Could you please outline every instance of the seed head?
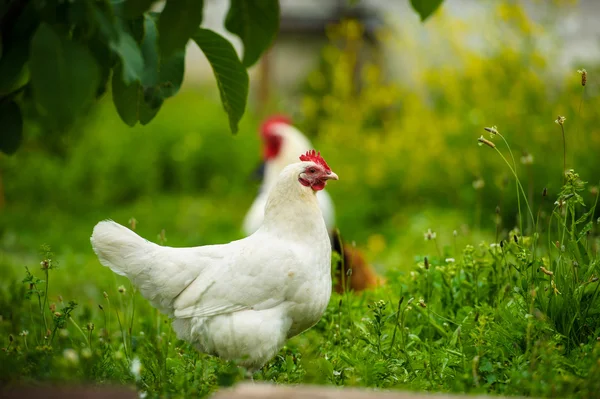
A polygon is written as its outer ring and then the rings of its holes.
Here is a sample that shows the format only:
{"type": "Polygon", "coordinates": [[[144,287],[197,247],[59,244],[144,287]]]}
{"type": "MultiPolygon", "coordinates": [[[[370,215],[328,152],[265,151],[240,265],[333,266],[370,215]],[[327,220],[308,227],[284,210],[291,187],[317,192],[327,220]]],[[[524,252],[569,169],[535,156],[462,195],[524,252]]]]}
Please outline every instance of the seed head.
{"type": "Polygon", "coordinates": [[[446,263],[454,263],[455,261],[455,259],[453,258],[447,258],[445,259],[446,263]]]}
{"type": "Polygon", "coordinates": [[[491,135],[495,135],[499,134],[497,128],[497,126],[493,125],[495,126],[489,127],[484,127],[484,131],[485,130],[491,134],[491,135]]]}
{"type": "Polygon", "coordinates": [[[518,238],[516,234],[514,235],[513,236],[514,240],[517,245],[518,243],[518,238]]]}
{"type": "Polygon", "coordinates": [[[94,323],[91,323],[91,322],[87,324],[87,330],[89,331],[93,331],[95,327],[94,323]]]}
{"type": "Polygon", "coordinates": [[[14,340],[14,338],[12,334],[9,334],[9,342],[13,342],[14,340]]]}
{"type": "Polygon", "coordinates": [[[429,270],[429,262],[427,257],[424,257],[424,266],[426,270],[429,270]]]}
{"type": "Polygon", "coordinates": [[[543,198],[544,197],[548,196],[547,195],[547,189],[545,186],[542,193],[543,198]]]}
{"type": "Polygon", "coordinates": [[[590,188],[590,192],[593,196],[597,196],[599,193],[599,188],[597,186],[593,186],[590,188]]]}
{"type": "Polygon", "coordinates": [[[107,299],[108,299],[108,295],[105,290],[103,293],[104,298],[107,299]]]}
{"type": "Polygon", "coordinates": [[[126,290],[124,286],[122,285],[118,287],[118,292],[122,294],[125,294],[126,292],[126,290]]]}
{"type": "Polygon", "coordinates": [[[479,145],[481,146],[484,144],[490,147],[491,148],[495,148],[495,144],[492,142],[486,139],[482,136],[479,137],[481,138],[478,138],[479,145]]]}
{"type": "Polygon", "coordinates": [[[500,210],[501,212],[499,205],[497,205],[495,209],[495,213],[498,214],[500,214],[500,210]]]}
{"type": "Polygon", "coordinates": [[[454,230],[453,232],[453,236],[456,237],[457,237],[458,233],[457,230],[454,230]]]}
{"type": "Polygon", "coordinates": [[[586,85],[587,81],[587,72],[585,69],[581,69],[577,71],[581,76],[581,85],[584,86],[586,85]]]}
{"type": "Polygon", "coordinates": [[[423,299],[420,299],[418,305],[423,308],[426,308],[427,306],[423,299]]]}
{"type": "Polygon", "coordinates": [[[555,119],[555,123],[556,123],[562,126],[566,120],[566,117],[562,116],[558,116],[556,120],[555,119]]]}
{"type": "Polygon", "coordinates": [[[549,276],[553,276],[553,272],[551,271],[550,271],[543,266],[540,266],[540,270],[545,274],[549,276]]]}

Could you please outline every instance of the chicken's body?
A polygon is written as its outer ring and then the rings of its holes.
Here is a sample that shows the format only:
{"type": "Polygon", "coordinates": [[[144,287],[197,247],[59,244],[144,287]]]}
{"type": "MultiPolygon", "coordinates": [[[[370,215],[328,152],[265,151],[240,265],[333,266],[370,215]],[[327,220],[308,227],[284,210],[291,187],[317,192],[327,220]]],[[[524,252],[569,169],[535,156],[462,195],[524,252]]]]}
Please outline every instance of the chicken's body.
{"type": "MultiPolygon", "coordinates": [[[[243,239],[226,244],[187,248],[163,247],[147,241],[125,227],[111,221],[100,222],[95,227],[91,239],[92,245],[102,264],[121,275],[127,276],[151,304],[173,318],[173,327],[178,337],[192,343],[198,350],[229,360],[236,360],[251,371],[257,370],[276,354],[286,340],[313,326],[319,320],[327,305],[331,294],[331,249],[327,231],[312,187],[299,182],[313,162],[299,162],[285,168],[271,191],[266,205],[264,222],[255,233],[243,239]]],[[[329,176],[337,176],[329,171],[329,176]]]]}

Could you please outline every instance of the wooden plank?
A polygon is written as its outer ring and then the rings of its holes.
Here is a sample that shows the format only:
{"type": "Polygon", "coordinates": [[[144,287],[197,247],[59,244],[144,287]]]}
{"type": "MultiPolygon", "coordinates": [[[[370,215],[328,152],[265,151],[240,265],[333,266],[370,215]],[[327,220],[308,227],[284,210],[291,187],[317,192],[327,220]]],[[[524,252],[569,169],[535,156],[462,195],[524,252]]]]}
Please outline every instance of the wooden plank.
{"type": "MultiPolygon", "coordinates": [[[[427,393],[403,391],[388,391],[368,389],[327,387],[321,386],[293,386],[277,385],[262,383],[241,383],[233,387],[221,390],[214,394],[211,399],[329,399],[438,399],[490,399],[492,396],[478,395],[480,396],[432,393],[427,393]]],[[[499,399],[504,398],[499,396],[493,396],[493,399],[499,399]]],[[[517,399],[517,397],[511,397],[511,399],[517,399]]]]}
{"type": "Polygon", "coordinates": [[[138,395],[134,389],[129,387],[112,387],[108,386],[104,387],[94,386],[38,386],[36,387],[22,387],[4,388],[0,389],[0,399],[22,399],[33,398],[56,399],[102,399],[106,398],[117,399],[138,399],[138,395]]]}

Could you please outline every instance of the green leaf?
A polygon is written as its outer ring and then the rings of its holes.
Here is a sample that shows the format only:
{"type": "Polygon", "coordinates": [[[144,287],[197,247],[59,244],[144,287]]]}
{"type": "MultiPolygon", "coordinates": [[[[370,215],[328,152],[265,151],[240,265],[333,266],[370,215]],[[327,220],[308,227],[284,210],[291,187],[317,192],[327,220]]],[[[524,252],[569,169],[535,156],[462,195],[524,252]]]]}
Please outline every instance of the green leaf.
{"type": "Polygon", "coordinates": [[[112,84],[113,92],[113,101],[116,107],[118,113],[123,121],[130,126],[134,126],[138,121],[144,125],[150,122],[156,115],[160,109],[164,100],[160,87],[160,63],[158,51],[158,34],[155,21],[151,16],[144,16],[144,37],[141,45],[144,67],[141,77],[141,81],[133,82],[126,82],[121,74],[123,66],[121,65],[116,69],[112,84]]]}
{"type": "Polygon", "coordinates": [[[413,8],[420,16],[422,23],[437,10],[441,4],[442,4],[443,0],[409,0],[413,8]]]}
{"type": "Polygon", "coordinates": [[[119,39],[115,42],[111,43],[111,48],[120,56],[123,67],[123,78],[126,83],[130,83],[139,80],[144,70],[144,61],[139,47],[135,39],[127,32],[122,30],[119,34],[119,39]]]}
{"type": "Polygon", "coordinates": [[[247,71],[240,61],[231,43],[221,36],[210,30],[200,28],[193,37],[193,39],[204,53],[210,63],[217,81],[222,103],[225,110],[228,115],[230,127],[233,134],[238,132],[238,124],[245,110],[248,93],[248,76],[247,71]]]}
{"type": "Polygon", "coordinates": [[[72,42],[63,36],[59,36],[49,25],[42,23],[32,38],[30,53],[30,63],[31,81],[34,97],[42,112],[60,125],[69,123],[81,112],[84,107],[93,101],[98,85],[100,72],[97,63],[87,48],[77,43],[72,42]]]}
{"type": "Polygon", "coordinates": [[[195,34],[202,21],[203,15],[203,0],[167,0],[164,8],[159,17],[159,46],[162,56],[167,57],[173,54],[175,51],[184,49],[191,36],[195,34]]]}
{"type": "Polygon", "coordinates": [[[118,55],[121,60],[123,77],[124,81],[128,84],[140,79],[144,68],[144,63],[138,42],[141,42],[143,35],[143,17],[125,21],[114,16],[110,8],[107,8],[105,4],[101,3],[98,5],[94,5],[93,14],[96,25],[97,24],[99,31],[104,38],[111,50],[118,55]]]}
{"type": "Polygon", "coordinates": [[[0,105],[0,150],[6,154],[12,154],[17,150],[21,143],[22,139],[23,122],[21,112],[19,106],[13,101],[0,105]]]}
{"type": "Polygon", "coordinates": [[[127,84],[122,80],[121,71],[122,66],[120,64],[115,70],[112,81],[112,89],[113,101],[120,117],[126,124],[133,127],[139,121],[144,125],[150,122],[159,111],[162,101],[155,107],[151,107],[146,100],[146,96],[150,100],[154,99],[147,94],[145,94],[143,86],[138,82],[127,84]]]}
{"type": "Polygon", "coordinates": [[[88,41],[88,46],[100,68],[100,72],[99,85],[96,92],[96,97],[98,98],[106,92],[109,81],[112,68],[116,65],[117,58],[102,40],[97,37],[94,37],[88,41]]]}
{"type": "Polygon", "coordinates": [[[120,6],[119,14],[127,18],[131,18],[139,16],[150,9],[151,5],[157,0],[127,0],[120,6]]]}
{"type": "Polygon", "coordinates": [[[185,52],[181,50],[173,54],[167,59],[162,58],[160,66],[160,80],[159,85],[163,98],[167,98],[175,95],[179,90],[183,82],[185,67],[185,52]]]}
{"type": "Polygon", "coordinates": [[[263,52],[272,44],[279,30],[280,13],[279,0],[261,0],[257,1],[237,0],[231,0],[230,8],[225,21],[225,28],[240,37],[244,45],[244,49],[243,62],[244,66],[249,67],[257,62],[263,52]]]}
{"type": "Polygon", "coordinates": [[[13,42],[9,42],[4,49],[3,55],[0,61],[0,95],[8,94],[16,90],[25,84],[26,84],[29,78],[29,72],[26,64],[28,56],[28,42],[20,40],[13,42]]]}

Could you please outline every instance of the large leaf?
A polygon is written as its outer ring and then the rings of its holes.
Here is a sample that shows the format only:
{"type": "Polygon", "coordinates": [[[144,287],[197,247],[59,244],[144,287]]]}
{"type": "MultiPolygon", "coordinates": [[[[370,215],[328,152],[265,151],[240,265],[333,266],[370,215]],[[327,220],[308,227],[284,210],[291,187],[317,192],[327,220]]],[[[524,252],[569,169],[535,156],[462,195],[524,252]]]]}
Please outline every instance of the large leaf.
{"type": "MultiPolygon", "coordinates": [[[[181,60],[181,68],[176,72],[172,66],[163,74],[158,49],[158,34],[155,20],[150,16],[145,15],[144,20],[144,35],[141,46],[144,63],[144,68],[140,82],[126,82],[122,79],[121,70],[122,66],[116,69],[113,78],[113,101],[121,118],[127,125],[134,126],[138,121],[144,124],[149,123],[159,111],[165,97],[161,89],[162,85],[167,85],[163,79],[173,79],[172,86],[180,87],[183,79],[183,55],[178,52],[178,56],[181,60]]],[[[166,59],[164,63],[169,64],[172,59],[166,59]]]]}
{"type": "Polygon", "coordinates": [[[99,84],[99,68],[94,58],[86,47],[74,42],[63,36],[58,35],[49,25],[42,23],[36,32],[31,43],[29,67],[30,65],[31,83],[35,99],[42,112],[46,113],[49,118],[60,125],[68,124],[79,114],[84,107],[93,101],[99,84]]]}
{"type": "Polygon", "coordinates": [[[13,101],[0,105],[0,151],[1,151],[7,154],[11,154],[15,152],[21,144],[22,138],[23,122],[21,112],[19,106],[13,101]]]}
{"type": "Polygon", "coordinates": [[[16,42],[9,42],[3,50],[2,58],[0,58],[0,95],[4,95],[16,90],[27,82],[29,75],[26,64],[28,56],[28,43],[25,41],[20,41],[16,42]]]}
{"type": "Polygon", "coordinates": [[[127,18],[131,18],[139,16],[150,9],[151,5],[157,0],[126,0],[121,4],[120,8],[114,7],[116,12],[118,9],[119,14],[127,18]]]}
{"type": "Polygon", "coordinates": [[[155,21],[150,16],[144,16],[144,37],[141,46],[142,54],[144,61],[144,69],[141,81],[143,86],[154,86],[158,84],[159,76],[159,64],[158,41],[158,34],[155,21]]]}
{"type": "Polygon", "coordinates": [[[162,56],[167,57],[171,55],[178,50],[184,49],[187,42],[193,34],[195,34],[202,21],[203,13],[203,0],[168,0],[159,18],[159,46],[162,56]]]}
{"type": "Polygon", "coordinates": [[[115,70],[112,81],[112,91],[113,101],[120,117],[128,126],[135,126],[139,120],[144,125],[150,122],[158,112],[162,103],[154,107],[150,106],[146,100],[152,101],[153,97],[149,96],[145,91],[140,82],[135,82],[128,85],[123,81],[121,71],[122,66],[120,64],[115,70]]]}
{"type": "Polygon", "coordinates": [[[167,98],[175,95],[179,90],[183,82],[185,66],[185,52],[181,49],[166,59],[165,58],[161,59],[159,75],[159,88],[163,98],[167,98]]]}
{"type": "Polygon", "coordinates": [[[243,62],[244,66],[248,67],[252,65],[259,59],[261,55],[272,43],[276,36],[279,29],[280,11],[279,4],[279,0],[259,0],[255,1],[239,0],[231,0],[230,8],[225,21],[225,26],[228,30],[241,38],[244,46],[243,62]]]}
{"type": "Polygon", "coordinates": [[[228,115],[230,127],[233,133],[237,133],[238,129],[238,124],[244,113],[248,94],[248,76],[247,71],[240,61],[233,47],[229,41],[211,30],[200,28],[192,38],[204,53],[212,67],[218,86],[222,103],[225,110],[228,115]]]}
{"type": "Polygon", "coordinates": [[[439,7],[442,4],[443,0],[410,0],[413,9],[420,15],[422,23],[424,21],[436,11],[439,7]]]}
{"type": "Polygon", "coordinates": [[[101,34],[112,51],[120,57],[122,67],[123,80],[128,84],[140,79],[144,68],[144,63],[138,41],[141,41],[143,33],[143,17],[138,18],[126,21],[116,17],[113,14],[111,9],[107,8],[105,4],[101,3],[93,6],[93,14],[95,22],[101,34]]]}

